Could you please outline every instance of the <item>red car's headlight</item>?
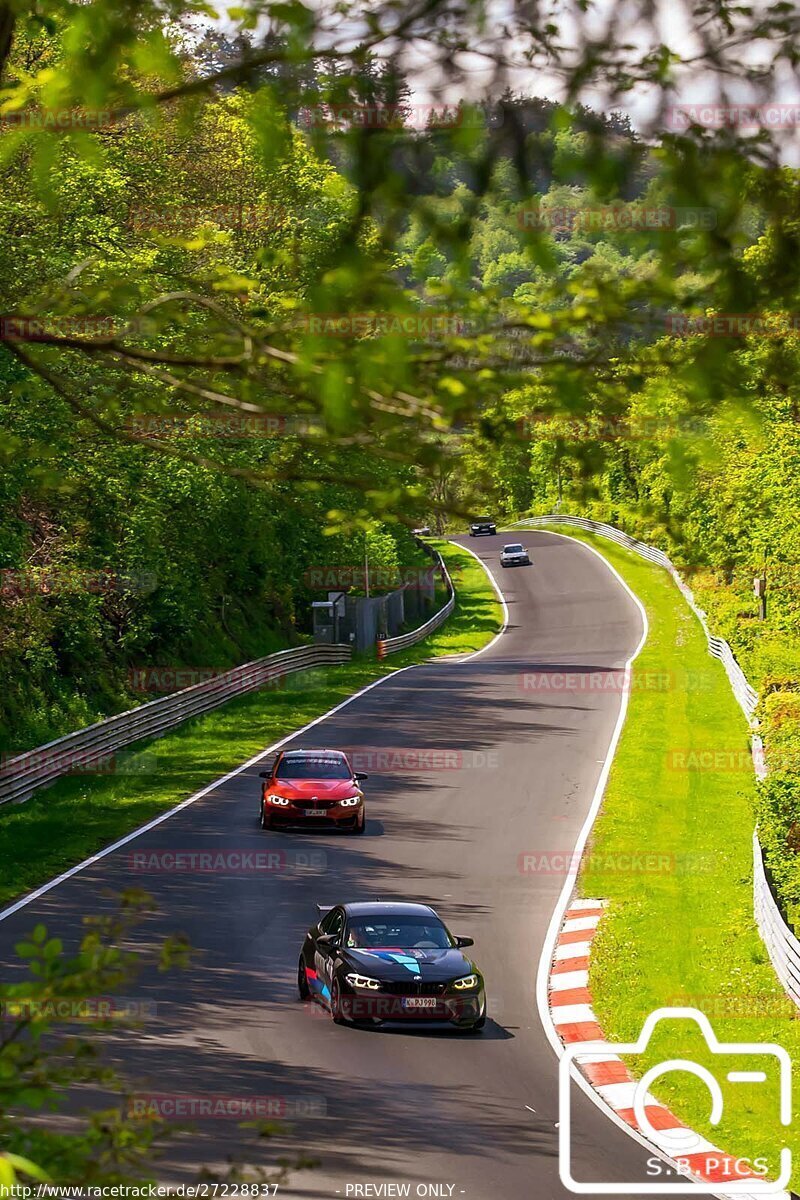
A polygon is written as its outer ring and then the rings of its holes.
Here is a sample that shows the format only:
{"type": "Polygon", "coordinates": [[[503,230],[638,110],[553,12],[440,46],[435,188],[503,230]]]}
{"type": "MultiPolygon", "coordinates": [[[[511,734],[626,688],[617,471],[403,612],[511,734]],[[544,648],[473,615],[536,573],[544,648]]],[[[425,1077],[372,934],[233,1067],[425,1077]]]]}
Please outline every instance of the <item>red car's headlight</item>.
{"type": "Polygon", "coordinates": [[[346,807],[355,806],[359,804],[362,798],[360,795],[352,797],[343,799],[339,801],[339,802],[342,807],[346,807]]]}

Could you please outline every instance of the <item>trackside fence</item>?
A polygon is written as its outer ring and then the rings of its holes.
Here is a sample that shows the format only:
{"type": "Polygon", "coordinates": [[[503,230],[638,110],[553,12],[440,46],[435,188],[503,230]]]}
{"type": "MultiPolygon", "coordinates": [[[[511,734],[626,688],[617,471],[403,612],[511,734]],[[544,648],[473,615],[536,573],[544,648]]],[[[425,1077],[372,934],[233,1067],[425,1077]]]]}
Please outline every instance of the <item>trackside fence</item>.
{"type": "Polygon", "coordinates": [[[25,801],[37,790],[50,784],[63,775],[95,771],[117,751],[143,739],[158,736],[174,728],[187,719],[206,713],[233,698],[270,685],[274,680],[305,669],[350,661],[353,652],[348,645],[323,645],[315,644],[278,652],[223,673],[215,677],[108,718],[4,762],[0,771],[0,804],[25,801]]]}
{"type": "Polygon", "coordinates": [[[800,1008],[800,941],[786,925],[776,904],[769,883],[764,865],[762,850],[755,832],[753,842],[754,878],[754,905],[757,924],[775,970],[784,988],[795,1004],[800,1008]]]}
{"type": "MultiPolygon", "coordinates": [[[[576,527],[613,541],[647,560],[663,567],[670,573],[688,603],[698,618],[706,635],[709,653],[722,662],[734,694],[750,725],[754,768],[757,778],[764,779],[767,771],[762,741],[755,731],[757,724],[753,716],[760,697],[749,683],[726,640],[711,634],[705,613],[698,607],[692,592],[668,557],[663,551],[640,542],[614,527],[588,519],[566,515],[555,514],[548,516],[534,517],[515,522],[515,526],[561,525],[576,527]]],[[[754,913],[757,926],[779,980],[794,1003],[800,1008],[800,943],[784,920],[768,880],[756,829],[753,836],[753,859],[754,913]]]]}
{"type": "Polygon", "coordinates": [[[441,626],[454,610],[456,595],[453,583],[442,556],[431,547],[421,544],[427,553],[436,560],[448,591],[448,599],[441,609],[423,625],[412,631],[390,638],[377,640],[377,654],[380,659],[408,648],[422,640],[441,626]]]}

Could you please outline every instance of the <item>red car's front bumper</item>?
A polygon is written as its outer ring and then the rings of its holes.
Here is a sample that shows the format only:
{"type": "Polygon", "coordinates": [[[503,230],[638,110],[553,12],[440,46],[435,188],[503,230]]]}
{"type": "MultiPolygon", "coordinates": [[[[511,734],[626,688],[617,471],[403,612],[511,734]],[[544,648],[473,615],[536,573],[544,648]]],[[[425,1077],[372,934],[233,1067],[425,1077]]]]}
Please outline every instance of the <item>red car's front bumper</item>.
{"type": "Polygon", "coordinates": [[[326,803],[319,800],[316,805],[309,801],[298,800],[286,806],[280,806],[264,801],[265,825],[270,828],[291,828],[352,830],[360,826],[364,819],[364,805],[363,801],[357,806],[342,807],[339,802],[326,803]]]}

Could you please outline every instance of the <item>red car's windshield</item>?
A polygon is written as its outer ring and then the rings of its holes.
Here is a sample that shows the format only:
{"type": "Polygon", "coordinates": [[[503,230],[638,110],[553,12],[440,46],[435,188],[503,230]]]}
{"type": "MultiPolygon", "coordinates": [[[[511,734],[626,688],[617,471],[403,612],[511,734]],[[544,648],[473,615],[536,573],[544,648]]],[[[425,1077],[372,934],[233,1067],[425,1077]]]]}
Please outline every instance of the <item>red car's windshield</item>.
{"type": "Polygon", "coordinates": [[[319,779],[346,780],[352,778],[352,772],[344,758],[327,756],[309,756],[298,757],[284,757],[278,765],[276,772],[276,778],[283,779],[315,780],[319,779]]]}

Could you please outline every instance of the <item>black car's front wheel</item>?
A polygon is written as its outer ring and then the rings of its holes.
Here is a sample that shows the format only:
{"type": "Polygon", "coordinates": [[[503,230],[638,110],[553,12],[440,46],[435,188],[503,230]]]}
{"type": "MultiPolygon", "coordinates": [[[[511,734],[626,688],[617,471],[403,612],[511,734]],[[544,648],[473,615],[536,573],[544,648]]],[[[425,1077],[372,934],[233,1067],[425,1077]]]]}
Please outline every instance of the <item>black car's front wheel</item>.
{"type": "Polygon", "coordinates": [[[311,995],[310,987],[308,981],[305,963],[301,955],[298,966],[298,970],[297,983],[299,996],[302,1001],[306,1001],[310,999],[311,995]]]}
{"type": "Polygon", "coordinates": [[[338,980],[334,979],[331,990],[330,1010],[332,1019],[335,1024],[341,1025],[347,1023],[343,1011],[341,989],[338,980]]]}

